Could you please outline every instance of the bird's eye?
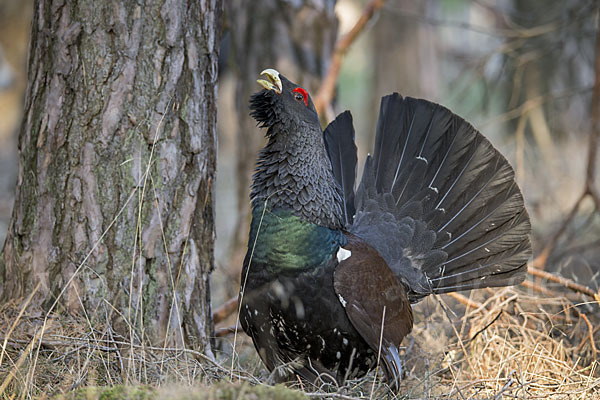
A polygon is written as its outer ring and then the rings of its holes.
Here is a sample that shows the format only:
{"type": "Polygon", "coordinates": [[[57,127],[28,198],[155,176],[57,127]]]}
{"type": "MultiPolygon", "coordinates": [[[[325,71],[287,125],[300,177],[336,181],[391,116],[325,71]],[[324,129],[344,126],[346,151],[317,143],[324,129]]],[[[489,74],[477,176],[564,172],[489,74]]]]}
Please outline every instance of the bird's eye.
{"type": "Polygon", "coordinates": [[[306,107],[307,105],[308,107],[308,95],[307,91],[300,87],[298,87],[293,90],[294,96],[294,98],[298,101],[303,101],[306,107]]]}

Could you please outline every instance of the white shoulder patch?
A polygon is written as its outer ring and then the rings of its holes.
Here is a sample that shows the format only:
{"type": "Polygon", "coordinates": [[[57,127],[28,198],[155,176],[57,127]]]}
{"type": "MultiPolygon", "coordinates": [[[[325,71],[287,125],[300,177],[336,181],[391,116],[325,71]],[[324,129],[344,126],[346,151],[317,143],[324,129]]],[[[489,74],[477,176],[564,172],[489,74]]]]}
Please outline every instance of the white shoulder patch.
{"type": "Polygon", "coordinates": [[[337,258],[338,262],[340,262],[350,257],[351,257],[351,251],[345,249],[341,247],[340,247],[337,253],[337,258]]]}
{"type": "Polygon", "coordinates": [[[343,298],[341,294],[338,294],[339,301],[340,301],[343,307],[346,307],[347,303],[347,301],[343,298]]]}

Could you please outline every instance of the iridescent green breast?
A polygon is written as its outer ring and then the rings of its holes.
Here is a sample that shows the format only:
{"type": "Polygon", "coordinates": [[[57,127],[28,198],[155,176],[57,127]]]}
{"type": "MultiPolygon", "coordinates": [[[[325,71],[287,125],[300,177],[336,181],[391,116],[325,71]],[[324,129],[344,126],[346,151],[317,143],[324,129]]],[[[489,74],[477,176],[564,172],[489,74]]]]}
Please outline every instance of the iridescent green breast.
{"type": "Polygon", "coordinates": [[[254,208],[252,214],[252,221],[248,249],[252,264],[258,263],[264,265],[267,269],[275,272],[285,270],[314,268],[323,265],[334,257],[340,246],[344,246],[345,240],[341,231],[332,229],[307,222],[296,216],[288,209],[271,209],[260,206],[254,208]]]}

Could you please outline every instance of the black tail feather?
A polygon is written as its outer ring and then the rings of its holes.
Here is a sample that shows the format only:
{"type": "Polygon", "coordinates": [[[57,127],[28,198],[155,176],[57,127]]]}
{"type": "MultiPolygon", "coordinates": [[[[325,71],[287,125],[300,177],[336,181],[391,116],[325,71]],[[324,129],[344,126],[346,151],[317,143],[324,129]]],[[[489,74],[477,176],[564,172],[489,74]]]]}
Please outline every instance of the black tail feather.
{"type": "Polygon", "coordinates": [[[329,124],[323,133],[326,150],[332,165],[334,175],[342,189],[344,197],[344,211],[346,219],[346,227],[352,224],[355,211],[355,195],[354,188],[356,176],[357,158],[357,149],[355,143],[355,133],[353,125],[352,117],[349,111],[345,111],[329,124]]]}
{"type": "Polygon", "coordinates": [[[527,261],[531,255],[530,224],[521,193],[514,179],[514,172],[504,157],[492,146],[488,140],[465,121],[442,106],[423,100],[407,98],[394,94],[382,99],[373,157],[368,157],[361,182],[356,195],[357,211],[352,231],[376,248],[409,289],[411,300],[415,301],[428,294],[518,283],[524,279],[527,261]]]}

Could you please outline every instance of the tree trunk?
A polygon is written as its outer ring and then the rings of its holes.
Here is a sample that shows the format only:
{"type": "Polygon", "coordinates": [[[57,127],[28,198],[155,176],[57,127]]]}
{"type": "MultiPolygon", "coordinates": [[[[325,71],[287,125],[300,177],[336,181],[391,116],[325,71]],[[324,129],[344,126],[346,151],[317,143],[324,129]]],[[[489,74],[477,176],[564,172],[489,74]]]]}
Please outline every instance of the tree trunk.
{"type": "Polygon", "coordinates": [[[99,319],[108,314],[115,327],[148,343],[191,343],[210,352],[210,338],[213,334],[209,296],[209,275],[213,267],[214,216],[212,191],[215,173],[217,57],[221,0],[149,0],[144,4],[123,0],[104,2],[85,0],[39,0],[35,2],[29,62],[29,84],[19,142],[19,170],[14,209],[0,264],[0,294],[4,301],[26,295],[40,284],[33,303],[54,310],[58,304],[70,312],[86,311],[88,317],[99,319]]]}
{"type": "MultiPolygon", "coordinates": [[[[238,121],[236,161],[238,214],[235,232],[231,247],[231,264],[234,268],[230,273],[235,280],[239,279],[241,267],[246,248],[250,220],[249,191],[256,158],[259,150],[264,143],[263,135],[256,127],[256,122],[249,116],[248,105],[249,96],[260,89],[256,82],[261,71],[267,68],[275,68],[283,75],[307,89],[314,96],[327,69],[329,60],[334,47],[337,33],[337,21],[334,10],[336,0],[304,0],[292,2],[277,0],[231,0],[226,7],[227,19],[231,33],[233,60],[237,79],[236,98],[236,106],[238,121]]],[[[230,295],[237,295],[237,287],[231,287],[235,290],[230,295]]]]}
{"type": "Polygon", "coordinates": [[[374,88],[372,92],[370,133],[365,145],[370,149],[374,141],[375,127],[378,119],[381,97],[388,95],[395,91],[405,96],[435,100],[438,94],[436,90],[439,86],[436,40],[432,39],[431,27],[414,18],[407,16],[426,15],[428,1],[416,0],[391,0],[386,3],[387,10],[380,13],[376,24],[373,29],[374,38],[372,60],[374,75],[374,88]]]}

